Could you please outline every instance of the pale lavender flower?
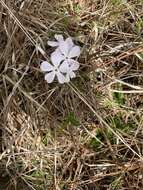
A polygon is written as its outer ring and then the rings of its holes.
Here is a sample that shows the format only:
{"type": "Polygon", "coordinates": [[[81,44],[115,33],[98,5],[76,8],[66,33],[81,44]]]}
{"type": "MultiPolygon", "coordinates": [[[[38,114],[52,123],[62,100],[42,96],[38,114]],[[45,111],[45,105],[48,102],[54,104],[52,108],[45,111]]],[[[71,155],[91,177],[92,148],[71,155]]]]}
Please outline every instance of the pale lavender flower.
{"type": "Polygon", "coordinates": [[[42,62],[40,67],[41,69],[41,71],[45,72],[45,79],[48,83],[52,83],[57,76],[57,78],[58,82],[62,84],[66,82],[67,81],[65,75],[62,73],[61,68],[61,66],[63,70],[64,68],[65,67],[61,65],[63,64],[59,64],[61,63],[61,59],[60,57],[56,57],[56,55],[52,54],[51,56],[51,60],[52,64],[48,63],[50,62],[44,61],[42,62]]]}
{"type": "Polygon", "coordinates": [[[43,61],[41,64],[41,70],[44,72],[46,72],[45,76],[45,80],[49,83],[52,83],[54,80],[56,76],[57,78],[59,83],[63,83],[70,82],[70,78],[71,79],[76,77],[75,71],[77,71],[79,67],[79,63],[75,58],[79,57],[80,53],[80,47],[74,44],[72,40],[72,38],[68,37],[65,41],[62,35],[55,35],[55,39],[58,41],[48,41],[48,45],[54,47],[56,47],[56,49],[51,55],[51,59],[52,65],[46,61],[43,61]]]}

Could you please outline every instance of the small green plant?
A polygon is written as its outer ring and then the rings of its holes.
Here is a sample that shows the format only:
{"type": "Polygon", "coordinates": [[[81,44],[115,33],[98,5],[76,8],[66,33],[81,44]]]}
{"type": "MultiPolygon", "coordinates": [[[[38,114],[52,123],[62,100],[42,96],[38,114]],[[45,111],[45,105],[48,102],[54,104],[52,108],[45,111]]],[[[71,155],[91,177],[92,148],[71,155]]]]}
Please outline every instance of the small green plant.
{"type": "MultiPolygon", "coordinates": [[[[124,94],[119,92],[114,92],[113,95],[113,99],[115,102],[116,103],[119,105],[123,105],[125,102],[124,94]]],[[[119,90],[123,90],[123,88],[122,84],[117,83],[116,86],[117,89],[119,90]]]]}
{"type": "Polygon", "coordinates": [[[78,4],[77,4],[74,9],[76,14],[79,15],[80,15],[80,14],[82,10],[81,6],[78,4]]]}
{"type": "Polygon", "coordinates": [[[129,132],[131,130],[135,127],[134,122],[132,120],[127,122],[124,121],[124,118],[122,118],[122,115],[118,114],[118,115],[111,118],[110,118],[108,122],[109,122],[109,123],[113,128],[121,130],[125,132],[129,132]]]}
{"type": "Polygon", "coordinates": [[[33,177],[43,178],[44,174],[44,172],[39,170],[34,171],[31,175],[33,177]]]}
{"type": "Polygon", "coordinates": [[[124,94],[122,93],[114,92],[113,97],[115,102],[119,104],[119,105],[123,105],[124,103],[124,94]]]}
{"type": "Polygon", "coordinates": [[[110,189],[115,190],[120,190],[122,185],[122,181],[121,177],[117,177],[119,178],[115,178],[115,180],[111,183],[111,187],[113,187],[110,189]]]}
{"type": "Polygon", "coordinates": [[[138,18],[137,23],[136,21],[135,29],[137,33],[141,33],[143,29],[143,18],[139,17],[141,18],[138,18]]]}
{"type": "Polygon", "coordinates": [[[103,142],[104,141],[104,137],[101,129],[100,128],[96,130],[96,138],[92,138],[89,143],[89,147],[93,149],[96,149],[100,148],[101,144],[100,141],[103,142]]]}
{"type": "Polygon", "coordinates": [[[49,141],[51,137],[50,136],[48,132],[43,138],[42,141],[43,142],[45,146],[47,146],[49,141]]]}
{"type": "Polygon", "coordinates": [[[68,114],[64,121],[65,124],[67,124],[75,126],[79,126],[80,124],[79,120],[78,119],[74,113],[75,112],[72,112],[68,114]]]}
{"type": "Polygon", "coordinates": [[[119,5],[125,2],[125,0],[113,0],[111,1],[113,5],[119,5]]]}

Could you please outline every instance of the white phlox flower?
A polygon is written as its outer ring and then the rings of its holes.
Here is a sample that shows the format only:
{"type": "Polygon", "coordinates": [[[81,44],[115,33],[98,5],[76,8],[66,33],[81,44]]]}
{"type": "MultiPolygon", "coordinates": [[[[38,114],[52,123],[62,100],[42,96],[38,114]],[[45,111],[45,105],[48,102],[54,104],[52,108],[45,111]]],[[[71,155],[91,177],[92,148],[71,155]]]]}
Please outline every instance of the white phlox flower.
{"type": "Polygon", "coordinates": [[[63,68],[62,72],[67,74],[67,76],[68,82],[70,79],[71,78],[75,78],[76,76],[74,72],[72,72],[78,70],[79,66],[79,62],[75,60],[74,59],[74,58],[79,57],[80,53],[80,47],[75,45],[74,44],[71,38],[67,38],[65,41],[61,41],[59,44],[59,48],[57,48],[53,54],[56,54],[56,56],[61,58],[61,61],[63,61],[64,69],[63,68]]]}
{"type": "Polygon", "coordinates": [[[58,81],[58,82],[62,84],[66,82],[67,81],[65,76],[62,72],[62,69],[64,69],[64,67],[61,63],[60,65],[61,60],[60,57],[56,57],[56,55],[52,54],[51,56],[51,60],[52,64],[48,63],[50,62],[44,61],[42,62],[40,67],[41,69],[41,71],[45,72],[45,79],[48,83],[52,83],[54,80],[56,76],[58,81]]]}
{"type": "Polygon", "coordinates": [[[55,51],[51,54],[51,60],[53,65],[52,65],[46,61],[42,62],[41,65],[41,70],[44,72],[46,72],[45,76],[45,80],[49,83],[52,83],[54,80],[56,76],[57,78],[59,83],[63,83],[70,82],[70,78],[71,79],[76,77],[75,70],[76,72],[79,68],[79,63],[75,58],[79,57],[80,53],[80,47],[74,44],[71,37],[70,39],[70,37],[64,40],[63,36],[61,35],[55,35],[55,39],[58,41],[48,41],[48,45],[54,47],[56,47],[55,51]]]}
{"type": "Polygon", "coordinates": [[[78,70],[79,66],[79,63],[78,62],[74,60],[68,60],[70,59],[63,61],[61,67],[60,68],[61,72],[66,74],[66,82],[67,82],[71,81],[69,80],[76,77],[75,71],[78,70]]]}
{"type": "Polygon", "coordinates": [[[54,53],[61,54],[62,54],[63,58],[63,60],[72,59],[78,57],[79,57],[80,53],[80,47],[74,44],[71,38],[70,37],[68,38],[64,41],[60,41],[59,46],[60,47],[56,49],[54,53]]]}

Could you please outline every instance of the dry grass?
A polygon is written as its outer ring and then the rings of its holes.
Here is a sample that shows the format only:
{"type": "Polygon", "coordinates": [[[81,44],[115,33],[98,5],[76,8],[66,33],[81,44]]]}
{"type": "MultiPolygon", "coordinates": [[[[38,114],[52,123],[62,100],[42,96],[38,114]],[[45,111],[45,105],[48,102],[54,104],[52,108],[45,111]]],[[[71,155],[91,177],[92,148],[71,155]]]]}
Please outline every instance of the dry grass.
{"type": "Polygon", "coordinates": [[[128,1],[122,0],[40,0],[0,0],[0,95],[0,190],[102,190],[143,190],[143,90],[143,0],[137,0],[128,1]],[[47,40],[52,39],[55,33],[64,34],[65,37],[70,36],[74,37],[75,42],[82,47],[82,53],[79,60],[81,65],[77,78],[69,84],[61,85],[55,83],[48,85],[44,80],[39,68],[40,62],[48,58],[52,50],[47,45],[47,40]]]}

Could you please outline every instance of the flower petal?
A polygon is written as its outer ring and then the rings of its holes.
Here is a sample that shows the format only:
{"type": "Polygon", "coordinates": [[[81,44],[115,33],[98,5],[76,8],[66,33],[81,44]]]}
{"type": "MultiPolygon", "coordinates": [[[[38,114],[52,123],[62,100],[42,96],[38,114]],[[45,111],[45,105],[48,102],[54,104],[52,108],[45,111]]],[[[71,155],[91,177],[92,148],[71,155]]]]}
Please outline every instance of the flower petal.
{"type": "Polygon", "coordinates": [[[65,77],[62,73],[58,72],[56,74],[57,76],[58,82],[62,84],[66,82],[66,78],[65,77]]]}
{"type": "Polygon", "coordinates": [[[40,66],[41,71],[45,72],[52,71],[53,70],[53,66],[49,63],[47,61],[43,61],[40,66]]]}
{"type": "Polygon", "coordinates": [[[65,73],[69,72],[70,68],[69,69],[69,65],[66,59],[60,66],[59,68],[60,72],[65,73]]]}
{"type": "Polygon", "coordinates": [[[79,69],[79,62],[77,61],[72,59],[68,59],[69,67],[70,65],[70,70],[75,71],[79,69]]]}
{"type": "Polygon", "coordinates": [[[63,41],[59,43],[59,48],[62,54],[66,57],[68,56],[68,53],[70,49],[69,44],[65,41],[63,41]]]}
{"type": "Polygon", "coordinates": [[[64,60],[64,56],[62,55],[58,49],[54,51],[51,55],[51,60],[54,66],[57,67],[58,67],[62,60],[63,61],[64,60]]]}
{"type": "Polygon", "coordinates": [[[45,80],[49,83],[52,83],[55,77],[55,72],[53,71],[49,73],[48,72],[45,76],[45,80]]]}
{"type": "Polygon", "coordinates": [[[48,41],[47,44],[52,47],[56,47],[60,44],[58,42],[54,41],[48,41]]]}
{"type": "Polygon", "coordinates": [[[70,82],[70,76],[68,72],[65,77],[66,78],[65,81],[66,83],[70,82]]]}
{"type": "Polygon", "coordinates": [[[55,34],[55,36],[54,36],[57,41],[59,42],[64,41],[64,39],[62,35],[55,34]]]}
{"type": "Polygon", "coordinates": [[[70,51],[68,55],[68,58],[72,58],[77,57],[80,55],[80,47],[78,46],[74,46],[70,51]]]}
{"type": "Polygon", "coordinates": [[[76,74],[72,71],[69,73],[70,77],[71,78],[75,78],[76,76],[76,74]]]}
{"type": "Polygon", "coordinates": [[[71,37],[68,37],[65,41],[68,45],[69,49],[71,49],[74,45],[74,44],[71,37]]]}

